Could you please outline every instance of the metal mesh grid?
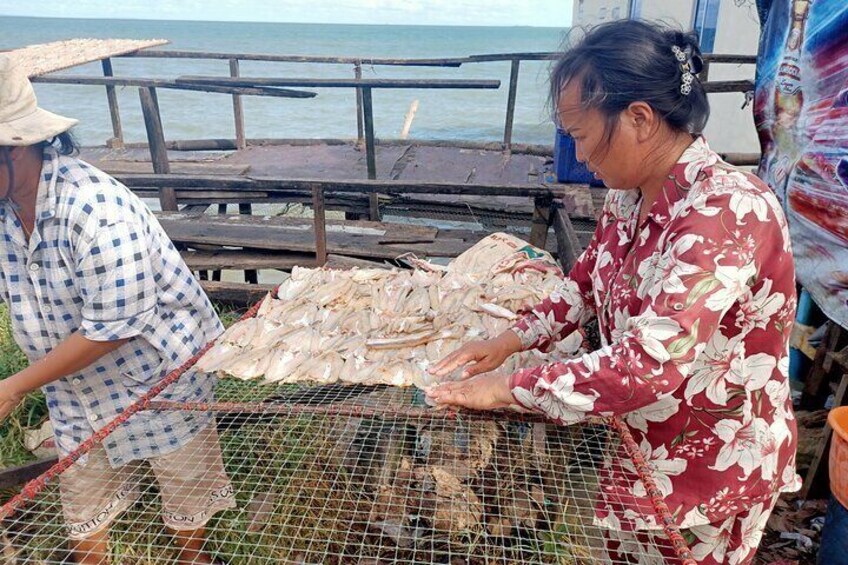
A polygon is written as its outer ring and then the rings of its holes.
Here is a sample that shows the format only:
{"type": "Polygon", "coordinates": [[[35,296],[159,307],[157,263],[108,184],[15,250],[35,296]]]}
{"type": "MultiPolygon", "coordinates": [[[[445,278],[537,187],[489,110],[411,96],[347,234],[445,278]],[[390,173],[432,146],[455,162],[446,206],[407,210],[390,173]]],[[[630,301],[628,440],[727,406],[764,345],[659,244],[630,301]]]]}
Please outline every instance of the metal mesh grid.
{"type": "MultiPolygon", "coordinates": [[[[237,508],[219,513],[208,524],[207,549],[227,563],[556,563],[560,564],[641,563],[652,553],[660,563],[680,563],[661,531],[625,548],[624,555],[610,555],[606,549],[612,537],[594,522],[595,510],[600,501],[644,510],[643,519],[655,514],[649,500],[624,500],[622,485],[605,495],[604,471],[630,464],[615,430],[601,422],[564,428],[507,414],[448,413],[425,407],[417,390],[388,387],[274,387],[222,381],[215,410],[224,464],[236,492],[237,508]]],[[[111,563],[173,564],[175,549],[161,520],[157,484],[148,471],[133,477],[141,495],[135,504],[117,518],[111,529],[111,563]]],[[[57,486],[51,483],[35,502],[6,520],[4,536],[7,563],[63,563],[68,553],[57,486]]],[[[213,407],[196,405],[183,408],[202,409],[213,407]]]]}

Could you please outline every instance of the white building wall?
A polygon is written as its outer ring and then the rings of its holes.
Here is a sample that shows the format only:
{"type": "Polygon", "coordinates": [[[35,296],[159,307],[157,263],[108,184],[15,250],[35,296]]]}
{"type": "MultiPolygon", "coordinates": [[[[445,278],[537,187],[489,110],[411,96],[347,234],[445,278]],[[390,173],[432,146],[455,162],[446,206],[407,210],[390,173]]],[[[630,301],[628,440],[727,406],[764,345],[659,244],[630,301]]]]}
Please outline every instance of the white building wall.
{"type": "Polygon", "coordinates": [[[590,27],[605,22],[628,17],[630,12],[630,0],[573,0],[573,26],[579,26],[590,27]]]}
{"type": "MultiPolygon", "coordinates": [[[[752,104],[742,109],[745,99],[742,93],[710,94],[711,116],[704,134],[716,151],[725,152],[759,153],[760,149],[753,119],[752,104]]],[[[719,12],[714,53],[726,54],[756,55],[758,46],[759,28],[758,17],[753,7],[739,7],[729,0],[722,0],[719,12]]],[[[713,64],[709,70],[709,80],[727,80],[754,79],[755,65],[713,64]]]]}
{"type": "MultiPolygon", "coordinates": [[[[705,131],[705,135],[714,149],[720,152],[759,153],[759,147],[750,104],[743,110],[744,95],[740,93],[710,94],[711,116],[705,131]]],[[[731,0],[721,0],[713,53],[752,55],[757,53],[759,26],[755,8],[747,6],[739,7],[731,0]]],[[[695,0],[641,0],[640,19],[662,21],[688,30],[693,27],[695,0]]],[[[618,7],[622,18],[629,17],[631,4],[622,0],[573,0],[573,26],[590,26],[605,21],[610,21],[613,8],[618,7]]],[[[709,71],[709,80],[754,79],[755,65],[713,64],[709,71]]]]}
{"type": "Polygon", "coordinates": [[[693,19],[695,0],[642,0],[639,19],[652,20],[658,20],[690,30],[693,24],[693,19]]]}

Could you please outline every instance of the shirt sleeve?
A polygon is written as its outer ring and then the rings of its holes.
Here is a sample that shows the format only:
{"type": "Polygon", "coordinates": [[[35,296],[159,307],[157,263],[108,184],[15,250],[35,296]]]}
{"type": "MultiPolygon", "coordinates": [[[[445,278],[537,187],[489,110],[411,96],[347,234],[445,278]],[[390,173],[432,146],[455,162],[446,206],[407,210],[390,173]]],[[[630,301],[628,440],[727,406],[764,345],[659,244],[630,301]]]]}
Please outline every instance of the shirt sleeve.
{"type": "Polygon", "coordinates": [[[514,399],[525,408],[542,413],[562,424],[574,423],[591,416],[621,415],[639,409],[673,393],[684,381],[693,362],[719,327],[719,321],[757,278],[759,258],[782,253],[782,234],[772,214],[754,214],[734,205],[729,192],[712,194],[666,227],[669,236],[657,256],[644,259],[658,266],[653,282],[645,286],[641,312],[616,325],[610,345],[574,359],[522,370],[512,375],[510,383],[514,399]]]}
{"type": "Polygon", "coordinates": [[[83,336],[93,341],[115,341],[153,332],[153,325],[156,315],[157,297],[155,276],[142,222],[130,213],[112,214],[108,219],[96,217],[96,212],[92,212],[91,217],[81,225],[75,254],[76,262],[76,273],[82,302],[80,331],[83,336]]]}
{"type": "Polygon", "coordinates": [[[567,275],[550,296],[535,306],[515,323],[511,329],[519,338],[522,344],[522,350],[539,349],[547,352],[553,344],[566,338],[584,324],[596,316],[591,275],[598,257],[599,243],[606,226],[612,224],[606,206],[590,243],[567,275]]]}

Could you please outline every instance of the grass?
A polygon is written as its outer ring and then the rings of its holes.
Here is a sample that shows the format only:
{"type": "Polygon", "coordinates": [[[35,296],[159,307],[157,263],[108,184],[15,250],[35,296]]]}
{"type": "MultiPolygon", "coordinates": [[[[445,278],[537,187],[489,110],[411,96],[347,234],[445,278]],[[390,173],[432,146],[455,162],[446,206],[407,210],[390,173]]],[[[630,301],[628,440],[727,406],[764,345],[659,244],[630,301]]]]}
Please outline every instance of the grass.
{"type": "MultiPolygon", "coordinates": [[[[39,391],[28,395],[22,403],[0,425],[0,468],[18,465],[34,459],[33,455],[26,450],[23,443],[24,432],[27,428],[39,426],[47,417],[47,409],[43,394],[39,391]]],[[[27,359],[13,339],[12,334],[8,309],[6,305],[0,303],[0,381],[16,373],[27,366],[27,359]]]]}

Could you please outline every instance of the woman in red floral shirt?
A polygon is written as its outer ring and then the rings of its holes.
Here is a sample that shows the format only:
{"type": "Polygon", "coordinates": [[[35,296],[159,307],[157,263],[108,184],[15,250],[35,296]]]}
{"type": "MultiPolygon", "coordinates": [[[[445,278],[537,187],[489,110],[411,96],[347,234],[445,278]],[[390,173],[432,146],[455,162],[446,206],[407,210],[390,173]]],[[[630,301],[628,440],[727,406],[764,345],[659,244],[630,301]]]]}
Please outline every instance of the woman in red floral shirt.
{"type": "MultiPolygon", "coordinates": [[[[434,387],[428,393],[437,403],[484,410],[514,406],[544,414],[560,424],[572,424],[593,416],[622,416],[651,467],[659,489],[699,563],[746,564],[752,561],[766,521],[779,493],[798,489],[795,467],[796,431],[788,385],[788,341],[796,304],[793,261],[784,216],[776,198],[762,181],[723,162],[700,135],[710,112],[705,93],[696,75],[702,64],[695,37],[648,23],[621,21],[599,26],[563,55],[552,71],[551,90],[559,124],[574,138],[579,158],[611,189],[591,243],[556,292],[532,309],[512,329],[490,340],[468,343],[433,368],[441,377],[464,365],[463,379],[434,387]],[[580,357],[507,374],[495,370],[512,354],[532,348],[546,349],[592,318],[598,319],[603,347],[580,357]]],[[[622,502],[599,508],[599,519],[624,546],[644,534],[624,536],[622,530],[651,531],[661,526],[622,502]]],[[[645,490],[638,477],[608,476],[605,490],[622,490],[620,500],[645,499],[645,490]]],[[[639,563],[653,562],[649,553],[638,549],[639,563]]]]}

